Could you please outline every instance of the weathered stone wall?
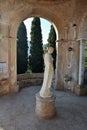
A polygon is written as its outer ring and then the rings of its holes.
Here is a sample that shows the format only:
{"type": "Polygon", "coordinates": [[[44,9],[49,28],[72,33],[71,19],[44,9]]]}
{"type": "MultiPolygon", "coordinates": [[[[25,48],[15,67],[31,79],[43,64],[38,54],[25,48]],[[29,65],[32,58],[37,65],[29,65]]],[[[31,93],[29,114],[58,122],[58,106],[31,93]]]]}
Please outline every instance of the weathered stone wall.
{"type": "Polygon", "coordinates": [[[59,54],[58,57],[58,79],[57,88],[60,89],[67,89],[73,87],[71,86],[76,86],[78,83],[78,75],[79,67],[78,69],[79,63],[79,56],[78,58],[79,52],[79,43],[73,40],[74,41],[62,41],[57,44],[59,44],[58,53],[59,54]],[[66,81],[66,78],[70,78],[70,81],[66,81]],[[72,50],[70,52],[69,50],[71,46],[72,50]],[[68,76],[70,77],[67,77],[68,76]]]}
{"type": "Polygon", "coordinates": [[[82,38],[86,38],[87,31],[82,28],[85,28],[86,24],[84,24],[86,16],[87,16],[87,1],[85,0],[60,0],[62,1],[57,0],[53,1],[54,0],[21,0],[6,0],[4,1],[0,0],[0,33],[3,37],[0,41],[0,62],[5,62],[6,64],[6,72],[4,73],[0,72],[0,85],[3,91],[7,93],[7,92],[11,92],[18,91],[17,81],[16,66],[16,37],[18,28],[21,22],[27,18],[36,16],[45,18],[51,22],[56,26],[56,30],[58,30],[59,38],[60,42],[62,38],[63,40],[68,40],[66,41],[61,41],[64,43],[57,43],[57,60],[56,79],[56,88],[59,88],[60,83],[61,84],[66,87],[66,84],[64,84],[64,80],[63,78],[66,73],[67,75],[68,70],[67,65],[67,61],[71,60],[68,53],[72,53],[72,62],[71,75],[73,78],[73,84],[72,82],[71,86],[78,84],[78,77],[79,61],[78,63],[79,57],[79,42],[76,40],[82,38]],[[73,31],[73,25],[76,24],[76,37],[74,40],[73,31]],[[73,46],[73,50],[72,52],[68,52],[67,50],[69,45],[71,46],[72,45],[73,46]],[[3,82],[2,80],[4,80],[4,84],[3,82]]]}
{"type": "Polygon", "coordinates": [[[18,74],[17,76],[17,80],[19,87],[19,89],[26,87],[34,86],[38,86],[38,85],[42,86],[43,78],[43,73],[34,73],[32,74],[26,73],[24,74],[18,74]]]}

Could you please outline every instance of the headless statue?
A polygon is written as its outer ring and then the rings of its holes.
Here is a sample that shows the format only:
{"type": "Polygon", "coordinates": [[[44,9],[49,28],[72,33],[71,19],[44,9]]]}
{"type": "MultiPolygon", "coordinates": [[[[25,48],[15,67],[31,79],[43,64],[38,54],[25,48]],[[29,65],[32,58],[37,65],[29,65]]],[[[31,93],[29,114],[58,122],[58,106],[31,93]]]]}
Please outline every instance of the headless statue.
{"type": "Polygon", "coordinates": [[[40,96],[44,98],[51,97],[52,97],[53,94],[52,93],[50,89],[51,88],[51,84],[54,71],[53,64],[53,59],[51,54],[53,53],[54,49],[53,47],[48,47],[48,52],[45,54],[44,59],[45,69],[44,74],[44,78],[41,90],[40,91],[40,96]]]}

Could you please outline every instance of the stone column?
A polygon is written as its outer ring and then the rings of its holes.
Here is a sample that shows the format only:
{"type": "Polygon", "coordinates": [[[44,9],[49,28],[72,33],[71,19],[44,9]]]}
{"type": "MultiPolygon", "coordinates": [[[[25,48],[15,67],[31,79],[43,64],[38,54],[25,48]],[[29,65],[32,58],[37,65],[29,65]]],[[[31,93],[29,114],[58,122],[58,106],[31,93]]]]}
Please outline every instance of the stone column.
{"type": "Polygon", "coordinates": [[[85,55],[84,57],[85,53],[85,52],[84,48],[85,50],[84,46],[85,48],[84,42],[85,41],[81,39],[80,42],[80,48],[79,61],[79,73],[78,84],[80,87],[83,83],[84,77],[84,67],[85,55]]]}
{"type": "Polygon", "coordinates": [[[17,47],[16,37],[9,37],[9,44],[10,42],[9,46],[10,50],[9,54],[10,60],[9,58],[10,62],[9,66],[10,68],[9,67],[10,73],[10,92],[18,92],[19,88],[17,84],[17,61],[16,56],[17,58],[16,54],[17,56],[17,50],[15,49],[17,49],[16,45],[17,47]]]}
{"type": "Polygon", "coordinates": [[[56,64],[55,77],[55,84],[54,88],[58,90],[65,90],[64,84],[63,84],[61,80],[61,76],[59,68],[59,59],[58,58],[60,54],[57,53],[59,53],[58,50],[58,46],[60,46],[64,43],[63,42],[62,40],[58,40],[56,41],[56,45],[57,51],[56,49],[57,55],[56,60],[56,64]]]}
{"type": "Polygon", "coordinates": [[[84,44],[85,40],[84,39],[80,39],[79,42],[80,46],[79,50],[80,48],[79,53],[79,67],[78,80],[78,84],[76,88],[75,86],[75,93],[78,95],[83,96],[81,95],[86,95],[87,94],[87,90],[84,85],[84,70],[85,56],[85,52],[84,48],[85,50],[85,45],[84,44]]]}
{"type": "Polygon", "coordinates": [[[0,54],[0,62],[6,63],[4,65],[4,73],[1,73],[0,76],[1,80],[2,80],[4,81],[0,81],[0,83],[3,88],[3,94],[6,93],[13,92],[17,92],[18,90],[17,81],[16,66],[16,52],[17,54],[16,49],[16,37],[10,37],[10,28],[9,24],[4,22],[5,20],[1,23],[0,31],[1,29],[2,38],[0,42],[1,44],[0,51],[1,49],[0,54]]]}
{"type": "Polygon", "coordinates": [[[1,95],[9,93],[9,59],[8,61],[9,57],[9,47],[8,32],[8,23],[4,23],[7,21],[3,20],[3,22],[1,18],[0,20],[0,37],[1,35],[0,40],[0,95],[1,95]]]}

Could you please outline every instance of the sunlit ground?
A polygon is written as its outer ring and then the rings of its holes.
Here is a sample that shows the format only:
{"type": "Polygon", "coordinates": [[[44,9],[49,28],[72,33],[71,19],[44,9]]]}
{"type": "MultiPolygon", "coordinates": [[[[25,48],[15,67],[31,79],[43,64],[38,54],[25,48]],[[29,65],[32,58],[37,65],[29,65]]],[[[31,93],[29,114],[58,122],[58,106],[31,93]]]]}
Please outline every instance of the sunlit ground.
{"type": "Polygon", "coordinates": [[[55,91],[53,88],[52,90],[56,97],[55,103],[56,111],[56,115],[52,120],[48,120],[40,119],[38,118],[35,112],[36,98],[36,93],[39,92],[41,87],[39,86],[35,86],[33,87],[29,87],[21,90],[19,93],[11,94],[0,97],[0,130],[87,130],[87,96],[77,96],[74,94],[68,91],[69,92],[59,91],[55,91]]]}

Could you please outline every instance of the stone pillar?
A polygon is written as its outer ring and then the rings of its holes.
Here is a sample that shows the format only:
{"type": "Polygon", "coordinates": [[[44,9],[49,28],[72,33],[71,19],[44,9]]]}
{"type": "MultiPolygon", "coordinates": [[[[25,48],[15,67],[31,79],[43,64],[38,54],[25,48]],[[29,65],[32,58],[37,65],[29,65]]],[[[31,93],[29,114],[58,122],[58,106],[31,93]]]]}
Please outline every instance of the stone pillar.
{"type": "Polygon", "coordinates": [[[81,95],[86,95],[87,94],[87,90],[84,85],[84,70],[85,56],[85,44],[84,46],[85,40],[84,39],[80,39],[79,42],[80,46],[79,50],[80,48],[79,53],[79,67],[78,80],[78,84],[75,88],[75,93],[78,95],[83,96],[81,95]]]}
{"type": "Polygon", "coordinates": [[[0,95],[6,94],[9,93],[9,59],[8,61],[9,57],[9,47],[8,32],[8,25],[9,24],[5,23],[5,19],[3,22],[2,19],[0,19],[0,95]]]}
{"type": "Polygon", "coordinates": [[[55,76],[56,74],[55,79],[55,84],[54,88],[58,90],[65,90],[65,88],[63,82],[61,80],[61,76],[59,68],[60,63],[59,65],[59,61],[58,57],[60,57],[60,53],[58,51],[58,46],[60,46],[64,43],[63,42],[62,40],[58,40],[56,41],[56,45],[57,51],[56,49],[57,54],[56,61],[56,67],[55,76]]]}
{"type": "Polygon", "coordinates": [[[84,67],[85,55],[84,57],[85,53],[85,52],[84,48],[85,50],[84,46],[85,48],[84,41],[85,40],[80,40],[80,48],[79,61],[79,75],[78,84],[80,87],[83,83],[84,77],[84,67]]]}
{"type": "Polygon", "coordinates": [[[17,58],[16,54],[17,56],[17,50],[15,49],[17,49],[16,45],[17,47],[16,37],[10,37],[9,40],[10,46],[9,44],[10,50],[9,54],[10,60],[9,58],[10,62],[9,60],[10,65],[9,63],[10,77],[10,92],[18,92],[19,88],[17,84],[17,61],[16,56],[17,58]]]}
{"type": "Polygon", "coordinates": [[[38,92],[36,95],[36,107],[35,111],[38,117],[41,118],[46,119],[50,119],[54,117],[56,113],[55,108],[55,97],[54,96],[46,98],[42,98],[38,92]]]}

